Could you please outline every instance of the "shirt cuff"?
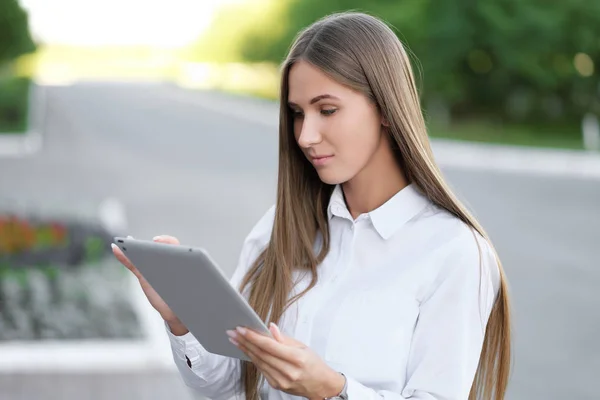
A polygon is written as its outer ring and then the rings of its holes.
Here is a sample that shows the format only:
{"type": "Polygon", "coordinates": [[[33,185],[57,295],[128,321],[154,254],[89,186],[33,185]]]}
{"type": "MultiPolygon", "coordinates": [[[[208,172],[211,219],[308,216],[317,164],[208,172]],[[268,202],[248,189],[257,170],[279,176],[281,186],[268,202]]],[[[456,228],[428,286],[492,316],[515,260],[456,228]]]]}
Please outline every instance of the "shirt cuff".
{"type": "MultiPolygon", "coordinates": [[[[366,386],[362,384],[356,380],[350,377],[346,376],[347,382],[347,386],[346,391],[349,399],[358,399],[362,400],[373,399],[381,399],[382,395],[375,390],[366,386]]],[[[389,399],[400,400],[405,400],[411,397],[414,391],[410,390],[404,390],[401,394],[388,392],[386,393],[392,394],[389,399]]],[[[383,396],[383,398],[388,398],[387,396],[383,396]]]]}
{"type": "Polygon", "coordinates": [[[206,351],[190,331],[186,334],[179,336],[173,334],[167,322],[165,321],[165,328],[176,360],[184,362],[190,367],[201,358],[202,354],[206,351]]]}
{"type": "Polygon", "coordinates": [[[350,377],[346,376],[347,382],[347,391],[348,399],[366,399],[373,398],[373,390],[368,388],[361,384],[357,381],[350,377]]]}

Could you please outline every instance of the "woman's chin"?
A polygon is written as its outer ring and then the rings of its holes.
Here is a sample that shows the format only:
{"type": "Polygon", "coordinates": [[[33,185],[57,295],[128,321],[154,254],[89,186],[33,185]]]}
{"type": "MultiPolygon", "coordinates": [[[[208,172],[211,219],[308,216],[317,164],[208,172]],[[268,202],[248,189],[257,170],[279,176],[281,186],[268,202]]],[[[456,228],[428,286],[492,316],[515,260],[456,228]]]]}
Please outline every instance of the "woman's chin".
{"type": "Polygon", "coordinates": [[[338,173],[336,174],[335,172],[331,171],[321,170],[317,170],[320,180],[324,183],[331,185],[335,185],[343,183],[347,181],[349,179],[345,179],[345,177],[338,173]]]}

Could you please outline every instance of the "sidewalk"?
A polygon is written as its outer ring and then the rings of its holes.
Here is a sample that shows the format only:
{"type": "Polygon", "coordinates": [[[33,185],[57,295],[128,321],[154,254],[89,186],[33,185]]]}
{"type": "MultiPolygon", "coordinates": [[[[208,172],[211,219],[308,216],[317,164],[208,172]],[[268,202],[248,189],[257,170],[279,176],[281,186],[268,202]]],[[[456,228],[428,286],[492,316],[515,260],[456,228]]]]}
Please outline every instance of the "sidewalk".
{"type": "MultiPolygon", "coordinates": [[[[163,400],[167,399],[180,400],[191,400],[196,398],[183,383],[177,372],[153,371],[145,372],[80,374],[76,373],[70,374],[59,373],[37,374],[33,376],[26,374],[0,374],[0,399],[7,400],[63,400],[67,399],[88,400],[102,400],[107,399],[126,400],[163,400]]],[[[80,362],[85,363],[84,358],[80,362]]]]}

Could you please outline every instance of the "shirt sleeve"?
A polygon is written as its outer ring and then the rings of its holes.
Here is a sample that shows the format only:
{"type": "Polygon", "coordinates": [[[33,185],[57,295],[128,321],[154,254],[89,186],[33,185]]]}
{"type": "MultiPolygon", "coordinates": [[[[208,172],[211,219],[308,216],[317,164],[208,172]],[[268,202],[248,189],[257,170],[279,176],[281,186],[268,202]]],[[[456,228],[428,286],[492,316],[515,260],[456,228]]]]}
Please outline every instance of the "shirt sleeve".
{"type": "MultiPolygon", "coordinates": [[[[185,384],[194,389],[199,394],[214,400],[237,399],[244,399],[245,395],[241,386],[241,363],[239,359],[227,357],[208,352],[194,336],[191,332],[181,336],[176,336],[170,331],[169,326],[165,324],[175,364],[185,384]]],[[[274,215],[274,207],[271,207],[253,228],[249,235],[245,239],[236,269],[230,279],[230,283],[237,288],[264,246],[268,243],[274,215]]]]}
{"type": "Polygon", "coordinates": [[[499,288],[499,271],[497,261],[490,245],[477,234],[477,240],[481,249],[481,265],[478,247],[473,236],[469,231],[470,240],[463,236],[453,250],[445,254],[441,269],[430,290],[421,301],[420,311],[413,337],[407,369],[407,382],[401,393],[372,389],[349,377],[347,391],[349,399],[428,400],[467,400],[476,373],[485,333],[485,328],[499,288]]]}

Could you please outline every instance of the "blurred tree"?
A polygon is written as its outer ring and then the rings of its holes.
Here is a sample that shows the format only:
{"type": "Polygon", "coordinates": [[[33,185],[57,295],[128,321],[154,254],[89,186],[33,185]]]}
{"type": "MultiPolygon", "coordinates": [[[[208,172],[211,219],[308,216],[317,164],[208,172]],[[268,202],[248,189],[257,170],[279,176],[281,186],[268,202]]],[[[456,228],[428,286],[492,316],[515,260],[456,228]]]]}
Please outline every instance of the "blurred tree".
{"type": "Polygon", "coordinates": [[[0,0],[0,66],[5,64],[24,54],[33,52],[36,48],[30,33],[27,13],[19,4],[18,0],[0,0]]]}
{"type": "Polygon", "coordinates": [[[207,34],[201,36],[198,41],[187,50],[186,57],[193,61],[204,62],[216,62],[271,61],[281,55],[277,51],[275,41],[278,41],[288,33],[289,29],[282,17],[288,10],[288,0],[254,0],[243,3],[235,3],[222,6],[209,27],[207,34]],[[260,45],[266,46],[261,49],[252,45],[252,41],[256,39],[261,41],[260,45]],[[266,40],[267,36],[275,40],[266,40]]]}
{"type": "MultiPolygon", "coordinates": [[[[453,1],[413,0],[286,0],[274,1],[248,1],[246,9],[226,10],[220,15],[222,25],[217,18],[214,28],[224,29],[236,44],[235,56],[242,60],[281,62],[297,32],[317,19],[333,12],[351,10],[364,11],[382,18],[390,24],[411,53],[416,68],[423,71],[419,83],[429,115],[451,115],[454,119],[479,117],[538,123],[542,121],[578,123],[582,115],[591,111],[600,116],[600,1],[576,0],[457,0],[453,1]]],[[[221,42],[214,34],[208,34],[209,40],[221,42]]]]}
{"type": "Polygon", "coordinates": [[[437,12],[429,22],[430,34],[426,49],[421,49],[427,66],[432,68],[425,77],[435,80],[428,87],[429,92],[439,88],[438,79],[445,69],[450,76],[457,77],[461,85],[462,96],[449,98],[455,114],[469,114],[474,110],[482,113],[503,116],[513,120],[566,119],[579,119],[586,111],[595,110],[600,114],[598,99],[599,79],[598,71],[594,74],[593,63],[600,64],[600,3],[576,0],[550,2],[539,0],[480,0],[463,2],[472,4],[456,22],[466,26],[465,30],[450,36],[443,35],[432,29],[447,17],[437,12]],[[470,45],[456,52],[457,59],[441,59],[436,63],[436,49],[450,46],[460,39],[466,39],[470,45]],[[592,65],[582,69],[577,63],[579,53],[592,65]]]}
{"type": "Polygon", "coordinates": [[[36,47],[30,33],[27,13],[22,9],[17,0],[0,0],[0,132],[24,132],[27,128],[26,124],[28,104],[29,79],[25,77],[16,77],[14,69],[14,60],[23,55],[35,51],[36,47]]]}

